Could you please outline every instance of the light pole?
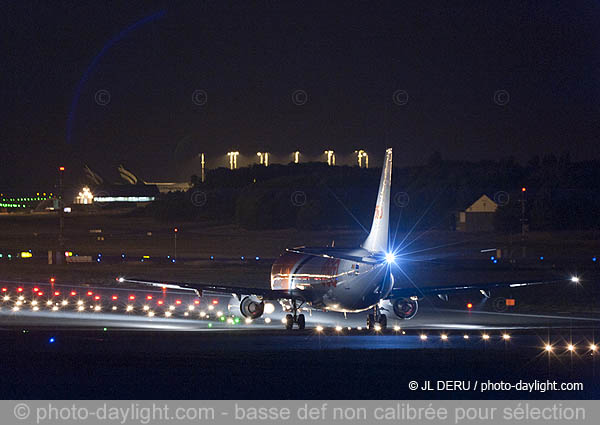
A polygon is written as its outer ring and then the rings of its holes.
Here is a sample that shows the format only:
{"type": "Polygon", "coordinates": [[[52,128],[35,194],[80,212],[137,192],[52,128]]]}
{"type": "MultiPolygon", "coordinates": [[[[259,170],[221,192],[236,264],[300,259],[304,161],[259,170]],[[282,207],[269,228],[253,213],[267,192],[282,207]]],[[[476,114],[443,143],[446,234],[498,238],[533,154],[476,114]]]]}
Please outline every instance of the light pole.
{"type": "Polygon", "coordinates": [[[335,154],[333,150],[327,150],[323,153],[327,155],[327,162],[329,166],[334,166],[335,164],[335,154]]]}
{"type": "Polygon", "coordinates": [[[58,169],[59,173],[59,192],[58,196],[59,220],[59,235],[58,239],[59,249],[59,255],[57,255],[57,263],[62,263],[64,259],[65,246],[64,241],[64,219],[63,184],[65,167],[60,165],[58,169]]]}
{"type": "Polygon", "coordinates": [[[204,183],[205,181],[205,157],[204,153],[202,153],[200,154],[201,160],[201,182],[204,183]]]}
{"type": "Polygon", "coordinates": [[[525,242],[526,236],[526,222],[527,220],[525,216],[526,193],[526,187],[522,187],[521,191],[522,195],[520,202],[521,202],[521,235],[522,253],[522,257],[525,258],[526,256],[526,246],[525,242]]]}
{"type": "Polygon", "coordinates": [[[176,226],[173,230],[174,234],[174,258],[176,261],[177,257],[177,237],[178,229],[176,226]]]}
{"type": "Polygon", "coordinates": [[[237,169],[237,158],[239,154],[239,152],[237,151],[232,151],[227,153],[227,156],[229,156],[230,168],[232,170],[237,169]]]}

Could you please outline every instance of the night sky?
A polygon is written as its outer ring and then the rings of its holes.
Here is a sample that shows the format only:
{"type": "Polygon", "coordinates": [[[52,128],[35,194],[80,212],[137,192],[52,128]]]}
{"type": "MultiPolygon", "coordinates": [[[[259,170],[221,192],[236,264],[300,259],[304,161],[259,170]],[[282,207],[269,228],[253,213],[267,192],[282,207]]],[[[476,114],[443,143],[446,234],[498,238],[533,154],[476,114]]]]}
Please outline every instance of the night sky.
{"type": "Polygon", "coordinates": [[[289,162],[291,151],[300,150],[306,159],[321,159],[324,148],[336,149],[339,163],[351,163],[351,152],[361,147],[369,152],[372,165],[380,164],[385,147],[394,146],[396,166],[422,164],[436,150],[445,158],[476,160],[513,156],[522,163],[535,154],[569,151],[573,160],[600,158],[600,88],[600,1],[540,2],[506,1],[393,2],[279,1],[245,2],[38,1],[1,1],[0,129],[0,191],[48,189],[61,162],[77,175],[84,164],[115,180],[115,167],[121,162],[147,180],[187,179],[198,165],[196,154],[206,152],[209,168],[225,164],[225,153],[233,148],[242,152],[241,164],[256,160],[256,151],[269,150],[277,162],[289,162]]]}

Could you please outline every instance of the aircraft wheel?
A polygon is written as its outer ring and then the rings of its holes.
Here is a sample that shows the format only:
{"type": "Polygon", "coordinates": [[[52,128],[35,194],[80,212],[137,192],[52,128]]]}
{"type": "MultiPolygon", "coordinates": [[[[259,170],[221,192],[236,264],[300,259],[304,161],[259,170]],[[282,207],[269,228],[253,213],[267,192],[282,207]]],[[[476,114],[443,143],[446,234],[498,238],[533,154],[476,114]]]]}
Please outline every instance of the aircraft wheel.
{"type": "Polygon", "coordinates": [[[373,329],[375,323],[374,316],[373,314],[369,314],[367,317],[367,321],[366,325],[367,329],[373,329]]]}
{"type": "Polygon", "coordinates": [[[382,330],[385,330],[387,327],[387,317],[385,314],[381,314],[379,318],[379,324],[382,330]]]}
{"type": "Polygon", "coordinates": [[[294,322],[293,315],[291,314],[287,314],[286,317],[286,321],[285,326],[287,330],[291,330],[293,327],[294,322]]]}
{"type": "Polygon", "coordinates": [[[298,314],[297,321],[298,329],[301,330],[305,329],[305,325],[306,323],[304,314],[300,314],[299,316],[298,314]]]}

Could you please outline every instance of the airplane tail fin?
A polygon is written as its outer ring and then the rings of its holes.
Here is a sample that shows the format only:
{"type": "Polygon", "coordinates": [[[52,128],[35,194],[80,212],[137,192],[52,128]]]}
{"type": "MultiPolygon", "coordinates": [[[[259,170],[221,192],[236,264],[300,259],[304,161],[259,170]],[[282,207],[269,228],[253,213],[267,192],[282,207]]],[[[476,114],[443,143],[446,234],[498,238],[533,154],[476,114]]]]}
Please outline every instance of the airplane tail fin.
{"type": "Polygon", "coordinates": [[[375,209],[371,230],[362,247],[372,252],[376,252],[387,251],[388,247],[389,212],[390,202],[392,163],[392,148],[387,148],[385,156],[375,209]]]}

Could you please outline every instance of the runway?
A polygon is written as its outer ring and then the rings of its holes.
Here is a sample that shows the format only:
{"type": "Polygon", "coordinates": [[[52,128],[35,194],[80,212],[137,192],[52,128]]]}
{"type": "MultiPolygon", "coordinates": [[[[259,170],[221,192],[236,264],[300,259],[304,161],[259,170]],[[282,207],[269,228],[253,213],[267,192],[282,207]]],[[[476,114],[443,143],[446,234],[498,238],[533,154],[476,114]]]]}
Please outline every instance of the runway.
{"type": "Polygon", "coordinates": [[[278,305],[262,317],[250,323],[239,317],[235,299],[229,296],[206,296],[200,299],[188,291],[168,293],[85,286],[76,289],[56,285],[52,288],[8,286],[0,307],[0,353],[4,366],[0,390],[4,398],[102,398],[372,398],[517,398],[597,398],[600,393],[598,381],[596,336],[600,319],[596,317],[567,316],[547,313],[541,314],[498,313],[476,308],[469,311],[424,303],[416,317],[408,321],[390,320],[386,331],[369,331],[364,328],[365,313],[353,314],[307,311],[307,330],[285,331],[281,320],[285,314],[278,305]],[[539,381],[547,379],[583,383],[583,390],[564,392],[524,393],[517,391],[477,393],[471,392],[414,392],[407,387],[409,381],[468,380],[539,381]]]}

